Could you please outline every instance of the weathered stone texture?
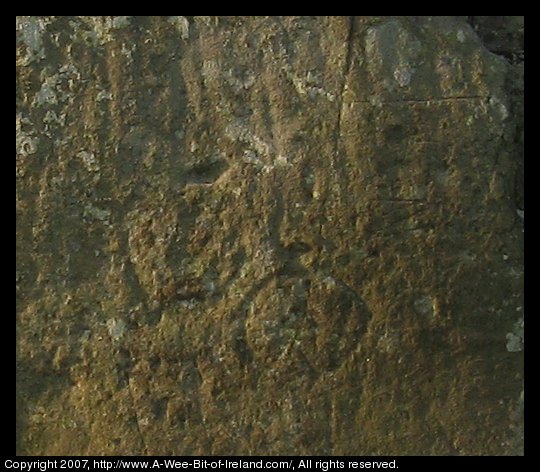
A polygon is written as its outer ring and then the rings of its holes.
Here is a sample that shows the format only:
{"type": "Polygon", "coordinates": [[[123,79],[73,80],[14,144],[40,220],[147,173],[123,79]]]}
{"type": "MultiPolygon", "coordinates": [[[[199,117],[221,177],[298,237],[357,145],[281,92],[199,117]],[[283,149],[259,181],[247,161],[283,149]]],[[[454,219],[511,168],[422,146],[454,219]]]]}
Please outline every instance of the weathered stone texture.
{"type": "Polygon", "coordinates": [[[516,196],[520,165],[520,78],[506,58],[490,51],[463,17],[17,17],[17,432],[19,453],[38,454],[517,454],[522,448],[523,251],[521,202],[516,196]]]}

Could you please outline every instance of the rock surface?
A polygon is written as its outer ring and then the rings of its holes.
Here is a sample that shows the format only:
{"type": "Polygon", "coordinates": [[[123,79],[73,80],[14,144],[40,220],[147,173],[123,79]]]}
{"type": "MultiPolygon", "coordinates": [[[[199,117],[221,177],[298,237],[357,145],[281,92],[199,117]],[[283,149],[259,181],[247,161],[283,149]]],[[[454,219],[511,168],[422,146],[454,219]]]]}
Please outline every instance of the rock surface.
{"type": "Polygon", "coordinates": [[[17,449],[23,454],[162,454],[335,454],[505,455],[523,453],[523,317],[522,74],[523,57],[508,58],[507,51],[522,48],[523,17],[17,17],[16,159],[17,208],[17,449]],[[489,18],[497,18],[509,34],[489,35],[489,18]]]}

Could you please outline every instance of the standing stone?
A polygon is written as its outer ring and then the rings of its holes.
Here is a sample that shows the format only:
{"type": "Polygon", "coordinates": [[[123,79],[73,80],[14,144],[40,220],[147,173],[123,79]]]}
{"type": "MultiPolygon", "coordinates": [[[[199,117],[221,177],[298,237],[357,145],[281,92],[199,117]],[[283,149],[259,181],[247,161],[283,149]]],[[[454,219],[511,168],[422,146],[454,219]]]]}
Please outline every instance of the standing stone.
{"type": "MultiPolygon", "coordinates": [[[[80,454],[180,455],[199,454],[425,455],[516,454],[522,453],[523,369],[523,203],[515,183],[520,181],[522,128],[519,63],[484,45],[485,17],[275,17],[17,17],[16,157],[17,161],[17,452],[31,455],[80,454]]],[[[510,44],[522,31],[522,17],[498,17],[512,27],[510,44]]]]}

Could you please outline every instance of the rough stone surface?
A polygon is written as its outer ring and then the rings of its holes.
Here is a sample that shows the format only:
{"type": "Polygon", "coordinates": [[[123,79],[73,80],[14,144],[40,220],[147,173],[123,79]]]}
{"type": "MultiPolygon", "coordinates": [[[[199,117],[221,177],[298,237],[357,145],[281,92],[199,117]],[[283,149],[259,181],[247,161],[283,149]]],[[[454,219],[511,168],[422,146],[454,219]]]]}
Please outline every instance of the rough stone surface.
{"type": "Polygon", "coordinates": [[[358,454],[521,454],[523,439],[523,321],[522,70],[523,17],[17,17],[16,159],[17,209],[17,448],[23,454],[358,454]]]}

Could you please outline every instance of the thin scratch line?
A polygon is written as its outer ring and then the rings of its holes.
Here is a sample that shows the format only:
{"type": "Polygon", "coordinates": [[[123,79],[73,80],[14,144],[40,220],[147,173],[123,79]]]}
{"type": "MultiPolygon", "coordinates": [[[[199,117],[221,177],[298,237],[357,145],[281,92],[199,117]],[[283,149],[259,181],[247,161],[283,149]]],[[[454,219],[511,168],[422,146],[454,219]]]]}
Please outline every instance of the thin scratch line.
{"type": "Polygon", "coordinates": [[[338,144],[341,134],[342,118],[343,113],[345,88],[352,65],[352,51],[353,49],[352,42],[354,30],[354,16],[350,16],[349,29],[346,42],[347,46],[346,58],[345,59],[341,89],[339,95],[338,115],[337,126],[334,154],[337,158],[338,144]]]}
{"type": "Polygon", "coordinates": [[[140,423],[139,416],[136,406],[131,384],[131,377],[128,372],[128,390],[131,401],[132,408],[135,415],[136,423],[136,428],[138,432],[145,454],[148,454],[148,447],[145,440],[144,436],[140,427],[140,423]]]}
{"type": "MultiPolygon", "coordinates": [[[[428,105],[432,103],[443,103],[455,101],[487,100],[490,97],[486,96],[457,96],[453,97],[443,97],[427,99],[414,99],[392,100],[388,100],[386,101],[382,100],[378,103],[383,104],[401,104],[399,103],[407,104],[411,103],[426,104],[428,105]]],[[[369,100],[353,100],[346,103],[351,104],[360,103],[373,104],[373,102],[369,100]]]]}
{"type": "Polygon", "coordinates": [[[344,97],[345,88],[347,83],[349,74],[351,69],[353,44],[352,46],[354,31],[354,21],[355,17],[351,16],[349,20],[349,29],[347,34],[346,43],[347,48],[345,58],[342,74],[343,75],[338,98],[338,113],[335,134],[334,147],[330,161],[334,176],[337,181],[338,188],[342,188],[339,183],[340,178],[338,168],[336,164],[338,158],[339,144],[341,136],[342,121],[343,117],[344,97]]]}

